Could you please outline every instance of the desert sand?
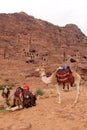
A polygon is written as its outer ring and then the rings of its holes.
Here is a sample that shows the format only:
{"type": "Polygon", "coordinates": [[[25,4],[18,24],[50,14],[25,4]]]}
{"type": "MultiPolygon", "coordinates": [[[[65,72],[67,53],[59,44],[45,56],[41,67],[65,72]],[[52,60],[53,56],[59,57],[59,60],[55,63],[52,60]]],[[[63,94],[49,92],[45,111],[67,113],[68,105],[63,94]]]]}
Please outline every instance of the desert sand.
{"type": "MultiPolygon", "coordinates": [[[[81,85],[81,92],[80,96],[79,101],[76,105],[73,104],[76,92],[76,88],[70,88],[70,90],[68,91],[63,91],[61,86],[61,94],[62,102],[61,104],[57,104],[56,101],[56,96],[55,89],[54,87],[50,85],[49,86],[43,85],[45,84],[39,81],[41,80],[37,79],[38,82],[32,79],[31,81],[32,81],[31,83],[33,87],[30,89],[34,92],[36,88],[41,87],[41,89],[45,92],[43,96],[38,96],[37,99],[37,105],[34,107],[28,108],[28,109],[26,108],[12,112],[2,112],[4,111],[0,110],[0,130],[87,130],[87,85],[86,83],[82,84],[81,85]]],[[[3,100],[3,99],[0,93],[0,101],[2,104],[3,100]]]]}

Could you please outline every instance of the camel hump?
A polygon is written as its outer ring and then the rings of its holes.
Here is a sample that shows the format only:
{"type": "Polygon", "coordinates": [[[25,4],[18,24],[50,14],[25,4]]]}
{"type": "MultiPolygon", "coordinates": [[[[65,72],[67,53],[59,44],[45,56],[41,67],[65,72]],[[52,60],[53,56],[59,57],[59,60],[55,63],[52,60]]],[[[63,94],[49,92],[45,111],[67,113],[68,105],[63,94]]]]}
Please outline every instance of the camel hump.
{"type": "Polygon", "coordinates": [[[67,82],[68,83],[72,83],[73,79],[72,71],[71,70],[69,66],[62,66],[64,67],[59,68],[61,67],[58,68],[56,76],[57,77],[57,81],[60,83],[67,82]]]}

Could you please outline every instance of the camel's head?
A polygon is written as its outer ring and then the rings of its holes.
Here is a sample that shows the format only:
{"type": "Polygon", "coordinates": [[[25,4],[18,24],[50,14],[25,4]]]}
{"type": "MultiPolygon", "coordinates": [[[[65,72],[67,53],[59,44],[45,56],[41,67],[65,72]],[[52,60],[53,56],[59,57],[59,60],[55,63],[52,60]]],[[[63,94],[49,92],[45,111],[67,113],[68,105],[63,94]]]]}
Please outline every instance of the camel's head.
{"type": "Polygon", "coordinates": [[[36,72],[45,71],[45,69],[41,67],[39,67],[35,69],[36,72]]]}
{"type": "Polygon", "coordinates": [[[3,98],[8,98],[10,94],[10,88],[7,86],[6,86],[3,88],[2,95],[3,98]]]}
{"type": "Polygon", "coordinates": [[[37,72],[39,72],[40,71],[39,67],[34,70],[37,72]]]}
{"type": "Polygon", "coordinates": [[[45,72],[45,69],[41,67],[38,67],[38,69],[37,67],[35,71],[38,72],[39,72],[40,75],[45,72]]]}

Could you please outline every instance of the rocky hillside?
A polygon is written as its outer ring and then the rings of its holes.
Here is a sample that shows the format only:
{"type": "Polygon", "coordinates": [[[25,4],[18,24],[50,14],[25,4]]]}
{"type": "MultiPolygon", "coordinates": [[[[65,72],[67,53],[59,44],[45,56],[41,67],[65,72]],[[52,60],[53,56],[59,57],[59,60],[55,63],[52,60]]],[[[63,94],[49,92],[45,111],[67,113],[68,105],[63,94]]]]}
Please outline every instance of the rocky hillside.
{"type": "MultiPolygon", "coordinates": [[[[46,21],[40,20],[42,19],[37,19],[32,16],[30,16],[23,12],[19,12],[21,13],[7,14],[0,14],[0,58],[6,60],[8,59],[14,61],[14,60],[26,63],[37,66],[38,65],[44,64],[45,66],[49,65],[52,66],[54,65],[55,66],[59,64],[72,64],[73,68],[74,66],[80,68],[81,72],[83,73],[87,67],[87,38],[76,25],[70,24],[69,24],[64,27],[60,27],[52,24],[46,21]]],[[[52,69],[53,72],[53,67],[51,67],[52,69]]]]}

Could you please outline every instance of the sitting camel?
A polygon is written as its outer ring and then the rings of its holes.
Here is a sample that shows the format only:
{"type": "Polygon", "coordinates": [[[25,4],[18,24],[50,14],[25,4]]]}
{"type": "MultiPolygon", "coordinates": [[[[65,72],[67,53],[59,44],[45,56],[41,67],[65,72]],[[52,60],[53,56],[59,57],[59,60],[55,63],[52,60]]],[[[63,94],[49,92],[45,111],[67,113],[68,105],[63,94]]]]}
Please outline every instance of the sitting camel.
{"type": "Polygon", "coordinates": [[[7,85],[6,87],[4,87],[2,92],[2,96],[5,100],[5,105],[6,103],[7,107],[6,109],[8,110],[12,110],[13,111],[18,109],[23,108],[23,100],[22,102],[23,96],[21,87],[19,87],[14,91],[16,92],[17,90],[19,94],[20,95],[15,98],[14,97],[14,92],[12,95],[10,89],[7,85]]]}
{"type": "Polygon", "coordinates": [[[10,96],[10,91],[9,87],[4,87],[2,93],[3,98],[5,98],[5,103],[7,104],[8,108],[6,109],[13,111],[14,111],[18,109],[26,107],[26,108],[34,106],[36,106],[36,95],[35,95],[31,92],[29,90],[29,86],[25,85],[25,86],[22,87],[24,88],[20,87],[16,88],[15,93],[14,91],[13,95],[10,96]]]}
{"type": "MultiPolygon", "coordinates": [[[[41,67],[38,68],[34,71],[38,71],[40,75],[41,79],[44,83],[48,84],[53,83],[51,84],[55,85],[57,94],[57,99],[58,97],[57,102],[60,103],[61,103],[61,100],[59,87],[61,83],[67,83],[65,82],[61,82],[63,81],[59,82],[58,79],[57,74],[59,69],[58,69],[54,72],[53,72],[51,76],[47,77],[45,71],[45,69],[41,67]]],[[[77,103],[79,98],[80,92],[80,84],[81,78],[79,74],[77,72],[73,71],[72,74],[74,80],[73,81],[73,82],[75,85],[77,89],[77,92],[76,97],[74,103],[77,103]]],[[[71,85],[70,81],[69,83],[68,81],[67,84],[71,85]]]]}

